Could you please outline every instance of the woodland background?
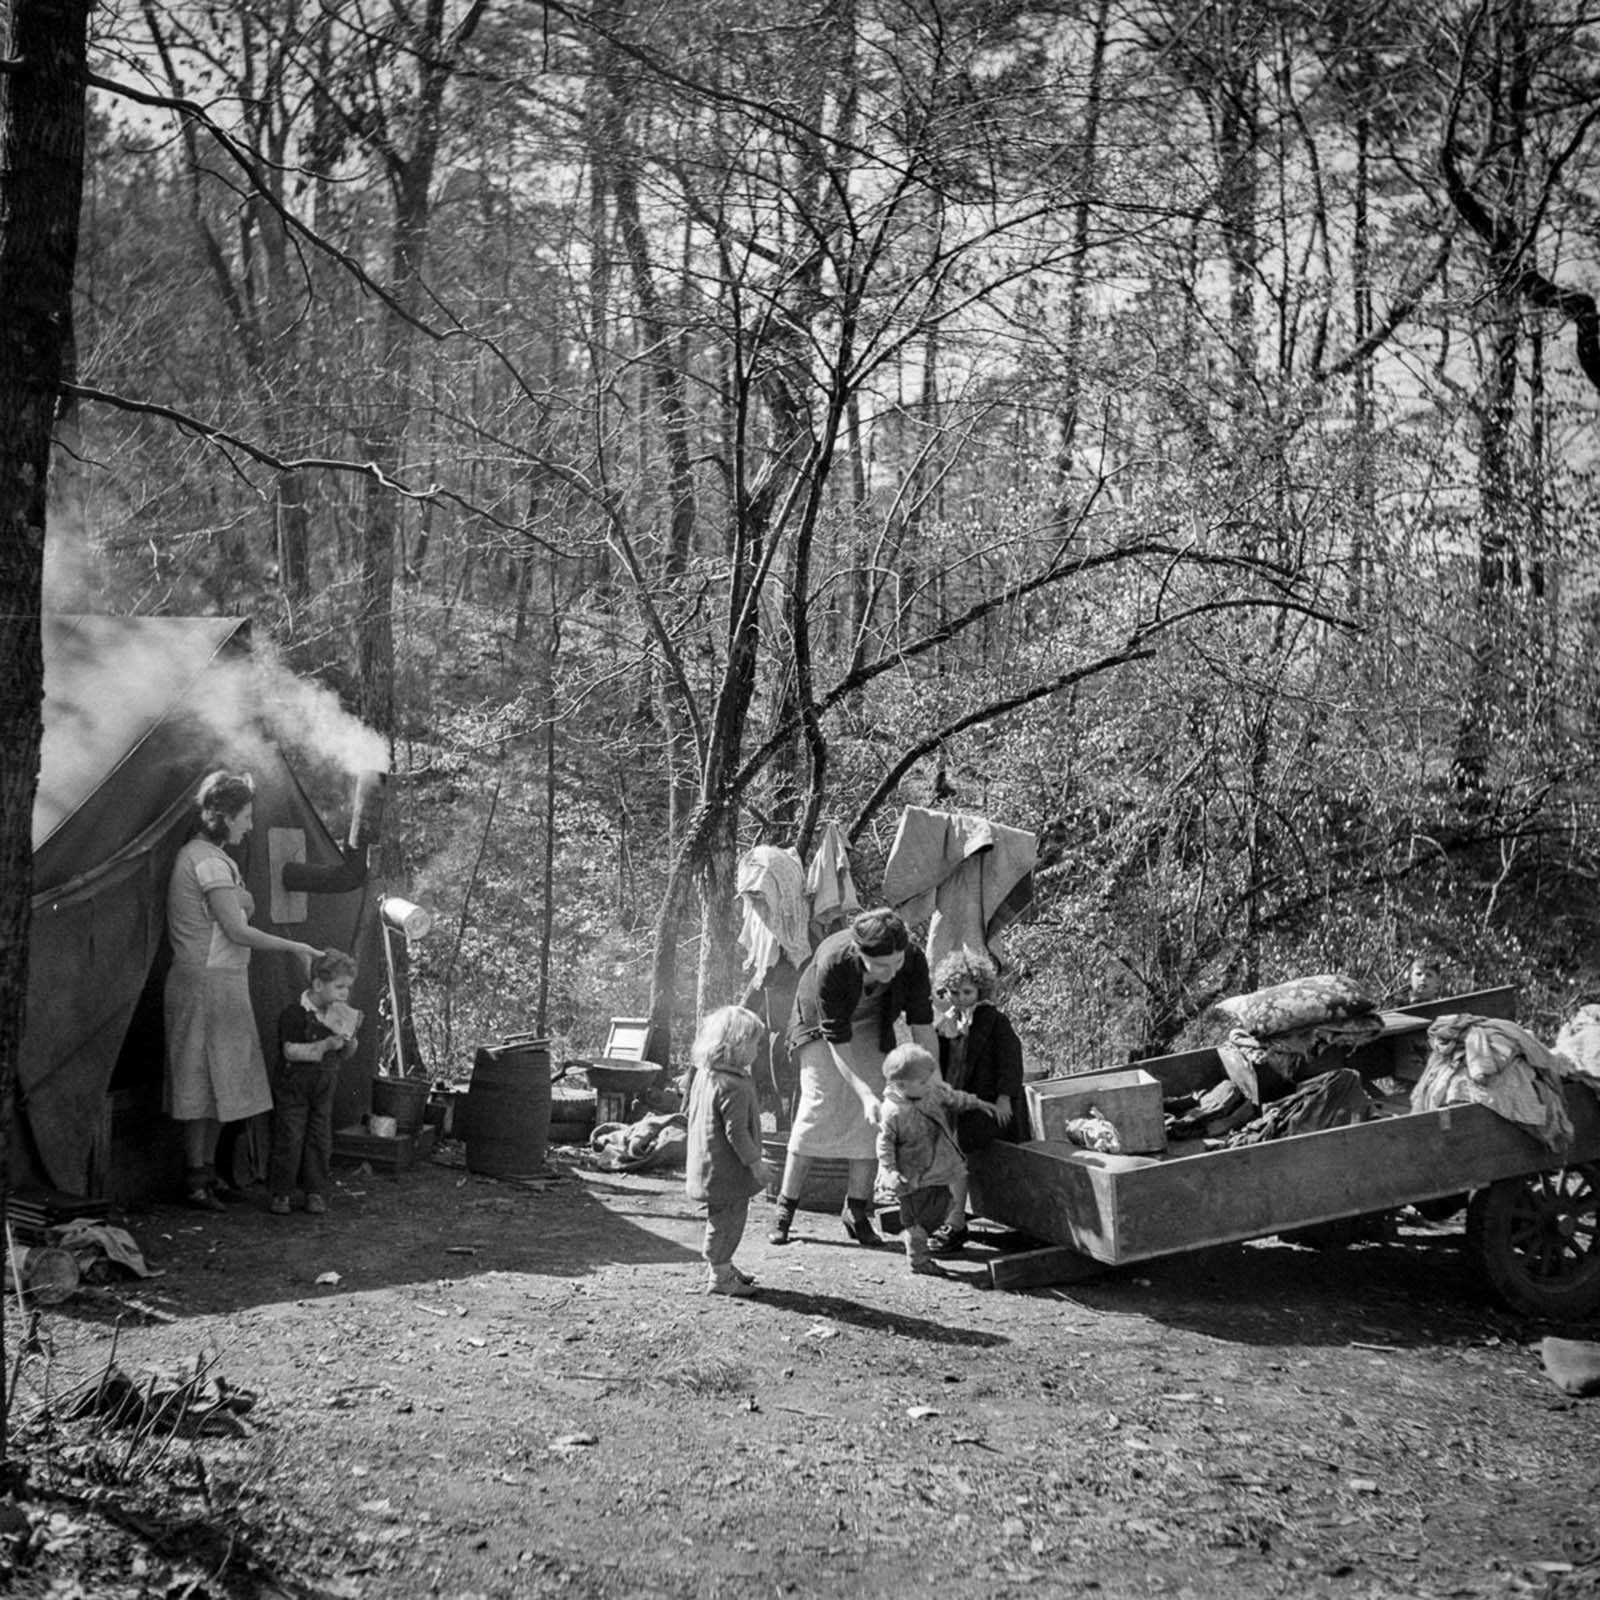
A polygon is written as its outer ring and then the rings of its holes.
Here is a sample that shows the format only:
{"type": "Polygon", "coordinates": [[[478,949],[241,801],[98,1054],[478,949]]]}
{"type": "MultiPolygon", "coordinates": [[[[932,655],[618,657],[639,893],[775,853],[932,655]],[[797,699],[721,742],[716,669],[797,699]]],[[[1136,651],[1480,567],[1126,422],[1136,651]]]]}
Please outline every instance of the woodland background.
{"type": "Polygon", "coordinates": [[[415,951],[423,1052],[450,1074],[500,1031],[543,1027],[576,1055],[599,1051],[610,1015],[653,1015],[653,1057],[684,1053],[695,1010],[738,995],[732,866],[756,842],[809,847],[827,819],[846,827],[869,904],[903,804],[973,811],[1040,832],[1048,849],[1032,909],[1007,940],[1009,1003],[1036,1063],[1064,1071],[1180,1040],[1217,996],[1306,971],[1349,970],[1391,995],[1418,948],[1438,956],[1452,988],[1511,981],[1537,1029],[1596,987],[1600,564],[1596,470],[1600,17],[1579,0],[815,0],[546,3],[464,0],[113,0],[91,13],[89,117],[71,346],[52,470],[46,604],[67,609],[234,613],[390,740],[397,777],[385,882],[436,910],[440,931],[415,951]]]}

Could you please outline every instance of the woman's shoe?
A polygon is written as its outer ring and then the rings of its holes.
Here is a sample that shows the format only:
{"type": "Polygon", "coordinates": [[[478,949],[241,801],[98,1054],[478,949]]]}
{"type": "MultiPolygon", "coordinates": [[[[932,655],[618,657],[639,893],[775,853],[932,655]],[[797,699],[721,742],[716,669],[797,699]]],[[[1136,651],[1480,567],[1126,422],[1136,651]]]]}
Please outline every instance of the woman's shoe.
{"type": "Polygon", "coordinates": [[[777,1212],[773,1226],[768,1235],[768,1242],[774,1245],[782,1246],[791,1242],[790,1229],[798,1201],[780,1197],[777,1203],[777,1212]]]}
{"type": "Polygon", "coordinates": [[[225,1208],[212,1189],[208,1170],[204,1167],[185,1169],[185,1202],[190,1208],[211,1211],[221,1211],[225,1208]]]}
{"type": "Polygon", "coordinates": [[[841,1217],[845,1230],[855,1243],[864,1247],[875,1248],[882,1244],[882,1240],[873,1227],[867,1203],[863,1201],[848,1201],[841,1217]]]}

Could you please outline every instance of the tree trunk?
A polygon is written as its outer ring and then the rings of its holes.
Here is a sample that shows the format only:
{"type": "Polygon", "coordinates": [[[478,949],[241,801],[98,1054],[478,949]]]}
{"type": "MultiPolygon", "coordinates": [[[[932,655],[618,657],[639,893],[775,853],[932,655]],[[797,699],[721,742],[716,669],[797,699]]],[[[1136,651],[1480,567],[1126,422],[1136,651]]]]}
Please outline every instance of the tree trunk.
{"type": "Polygon", "coordinates": [[[1060,441],[1057,462],[1058,475],[1064,483],[1071,475],[1079,422],[1088,296],[1088,263],[1090,227],[1093,209],[1107,37],[1109,0],[1099,0],[1095,18],[1082,138],[1075,182],[1077,197],[1073,210],[1073,248],[1068,286],[1068,314],[1065,357],[1060,405],[1060,441]]]}
{"type": "MultiPolygon", "coordinates": [[[[0,1236],[4,1230],[18,1064],[24,1027],[32,873],[32,817],[42,739],[43,675],[41,621],[47,490],[53,424],[69,333],[84,159],[88,0],[12,0],[0,31],[0,276],[0,506],[0,1236]]],[[[9,1399],[3,1316],[10,1295],[0,1295],[0,1462],[7,1456],[9,1399]]]]}

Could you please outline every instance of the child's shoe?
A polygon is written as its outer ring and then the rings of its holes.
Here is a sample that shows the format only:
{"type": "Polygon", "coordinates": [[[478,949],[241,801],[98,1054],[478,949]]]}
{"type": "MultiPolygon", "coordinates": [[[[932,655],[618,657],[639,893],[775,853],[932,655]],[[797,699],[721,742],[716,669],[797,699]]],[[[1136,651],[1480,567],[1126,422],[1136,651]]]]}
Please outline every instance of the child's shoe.
{"type": "Polygon", "coordinates": [[[327,1204],[325,1198],[320,1193],[307,1193],[305,1208],[308,1214],[317,1215],[324,1215],[327,1210],[327,1204]]]}
{"type": "Polygon", "coordinates": [[[933,1277],[947,1279],[954,1276],[938,1262],[932,1259],[912,1261],[909,1268],[913,1275],[933,1277]]]}
{"type": "Polygon", "coordinates": [[[291,1211],[291,1199],[289,1195],[272,1195],[269,1204],[269,1213],[276,1216],[288,1216],[291,1211]]]}
{"type": "Polygon", "coordinates": [[[936,1229],[930,1237],[930,1248],[935,1255],[944,1256],[957,1255],[969,1241],[970,1234],[966,1226],[952,1227],[947,1224],[936,1229]]]}
{"type": "Polygon", "coordinates": [[[756,1293],[754,1286],[728,1262],[712,1267],[706,1293],[748,1298],[756,1293]]]}

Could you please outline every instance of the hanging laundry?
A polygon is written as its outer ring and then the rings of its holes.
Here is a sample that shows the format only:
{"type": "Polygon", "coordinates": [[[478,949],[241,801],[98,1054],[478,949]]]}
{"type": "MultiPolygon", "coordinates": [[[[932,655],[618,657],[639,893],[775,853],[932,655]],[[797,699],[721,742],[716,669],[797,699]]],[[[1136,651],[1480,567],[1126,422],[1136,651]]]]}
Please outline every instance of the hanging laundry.
{"type": "Polygon", "coordinates": [[[824,825],[805,877],[805,893],[808,898],[811,933],[818,940],[841,927],[858,913],[861,907],[853,881],[844,831],[836,821],[824,825]]]}
{"type": "Polygon", "coordinates": [[[742,908],[743,918],[737,941],[745,952],[744,968],[751,974],[752,986],[759,986],[783,955],[798,969],[809,959],[811,949],[805,901],[806,874],[798,854],[794,849],[762,845],[749,850],[737,863],[735,898],[742,908]]]}
{"type": "Polygon", "coordinates": [[[931,968],[942,956],[965,946],[983,952],[1031,899],[1031,875],[1037,861],[1037,841],[1034,833],[996,823],[975,814],[938,812],[910,806],[902,815],[885,869],[882,898],[910,924],[930,921],[926,952],[931,968]]]}

